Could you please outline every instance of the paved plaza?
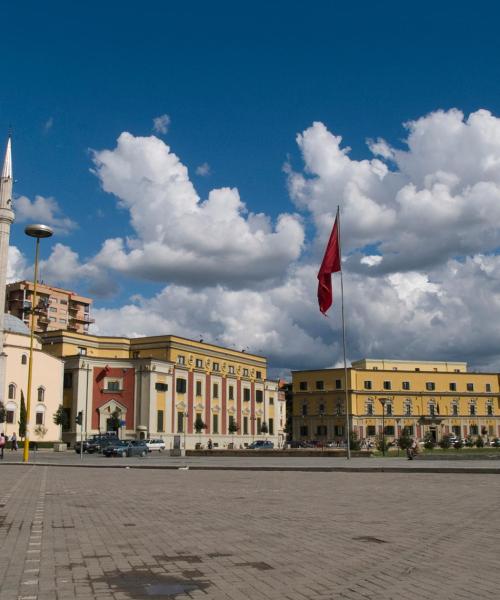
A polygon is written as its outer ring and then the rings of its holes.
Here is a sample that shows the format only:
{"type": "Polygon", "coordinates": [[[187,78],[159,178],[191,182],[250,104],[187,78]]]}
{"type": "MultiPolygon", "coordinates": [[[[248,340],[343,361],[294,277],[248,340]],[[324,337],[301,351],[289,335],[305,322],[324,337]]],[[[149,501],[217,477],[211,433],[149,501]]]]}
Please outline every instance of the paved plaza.
{"type": "Polygon", "coordinates": [[[495,474],[330,473],[74,468],[1,464],[0,531],[2,552],[0,558],[1,600],[29,600],[189,598],[221,600],[269,599],[290,600],[319,599],[442,599],[497,598],[500,581],[498,559],[500,479],[495,474]]]}

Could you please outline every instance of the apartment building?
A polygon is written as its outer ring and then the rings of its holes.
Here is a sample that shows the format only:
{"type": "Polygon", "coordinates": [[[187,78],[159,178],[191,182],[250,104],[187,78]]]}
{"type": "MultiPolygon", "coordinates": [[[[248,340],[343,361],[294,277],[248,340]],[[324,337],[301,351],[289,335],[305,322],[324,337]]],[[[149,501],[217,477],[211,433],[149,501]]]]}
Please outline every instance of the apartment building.
{"type": "Polygon", "coordinates": [[[121,435],[126,438],[162,437],[172,447],[175,436],[184,448],[193,448],[198,444],[206,445],[210,437],[215,447],[243,447],[257,439],[270,439],[277,447],[283,443],[286,418],[286,405],[278,391],[278,382],[267,379],[267,358],[245,352],[170,335],[135,338],[95,336],[66,331],[55,331],[42,334],[44,351],[64,360],[64,407],[69,417],[70,429],[63,434],[66,441],[74,441],[79,433],[75,428],[75,416],[82,410],[84,417],[83,431],[88,435],[108,430],[110,415],[118,413],[122,422],[121,435]]]}
{"type": "MultiPolygon", "coordinates": [[[[352,363],[352,367],[347,370],[347,397],[351,428],[361,438],[373,438],[383,432],[390,438],[398,438],[404,430],[421,440],[428,431],[437,442],[445,434],[453,433],[459,437],[480,435],[486,438],[500,437],[500,390],[498,373],[481,373],[468,371],[466,362],[414,361],[364,359],[352,363]]],[[[341,441],[346,439],[346,385],[344,369],[323,369],[319,370],[294,371],[292,375],[293,405],[293,440],[341,441]]]]}
{"type": "Polygon", "coordinates": [[[35,318],[35,332],[40,333],[62,329],[79,333],[87,333],[89,325],[94,321],[90,316],[90,307],[92,303],[92,299],[81,296],[72,291],[47,285],[42,282],[37,284],[37,295],[35,311],[33,316],[32,308],[34,288],[33,282],[27,281],[20,281],[6,285],[6,312],[20,319],[30,328],[32,318],[35,318]]]}

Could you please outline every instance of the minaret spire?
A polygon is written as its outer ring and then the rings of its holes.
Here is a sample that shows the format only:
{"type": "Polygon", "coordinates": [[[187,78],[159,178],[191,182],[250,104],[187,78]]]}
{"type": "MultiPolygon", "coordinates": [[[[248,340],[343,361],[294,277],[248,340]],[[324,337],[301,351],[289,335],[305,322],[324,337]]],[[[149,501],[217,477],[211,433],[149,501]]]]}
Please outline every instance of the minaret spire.
{"type": "Polygon", "coordinates": [[[5,394],[5,370],[6,366],[4,350],[5,335],[4,330],[4,320],[5,306],[6,286],[10,232],[11,226],[14,220],[14,213],[12,209],[12,192],[13,184],[12,167],[11,144],[11,136],[9,132],[0,179],[0,401],[4,402],[5,394]]]}

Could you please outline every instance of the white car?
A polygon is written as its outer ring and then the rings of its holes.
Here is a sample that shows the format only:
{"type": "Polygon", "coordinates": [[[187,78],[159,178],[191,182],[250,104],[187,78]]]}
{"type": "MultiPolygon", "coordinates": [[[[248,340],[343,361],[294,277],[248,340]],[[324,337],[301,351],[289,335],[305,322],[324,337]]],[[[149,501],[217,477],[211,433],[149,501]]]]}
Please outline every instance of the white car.
{"type": "Polygon", "coordinates": [[[162,439],[158,438],[159,439],[149,439],[145,440],[145,442],[148,448],[148,451],[151,452],[154,450],[162,451],[166,449],[165,443],[162,439]]]}

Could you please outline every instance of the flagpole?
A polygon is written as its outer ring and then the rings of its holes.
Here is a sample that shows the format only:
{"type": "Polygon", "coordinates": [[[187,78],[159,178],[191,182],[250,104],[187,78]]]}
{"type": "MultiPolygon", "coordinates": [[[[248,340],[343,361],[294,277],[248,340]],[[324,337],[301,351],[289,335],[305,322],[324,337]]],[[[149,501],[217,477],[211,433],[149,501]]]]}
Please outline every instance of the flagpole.
{"type": "MultiPolygon", "coordinates": [[[[343,357],[344,365],[344,379],[346,414],[347,445],[347,460],[350,460],[351,456],[350,443],[350,427],[349,408],[348,385],[348,378],[346,358],[346,339],[345,328],[344,305],[343,271],[342,265],[340,269],[341,291],[341,308],[342,330],[343,357]]],[[[340,208],[338,205],[337,210],[337,224],[338,240],[340,263],[341,265],[342,255],[340,217],[340,208]]]]}

